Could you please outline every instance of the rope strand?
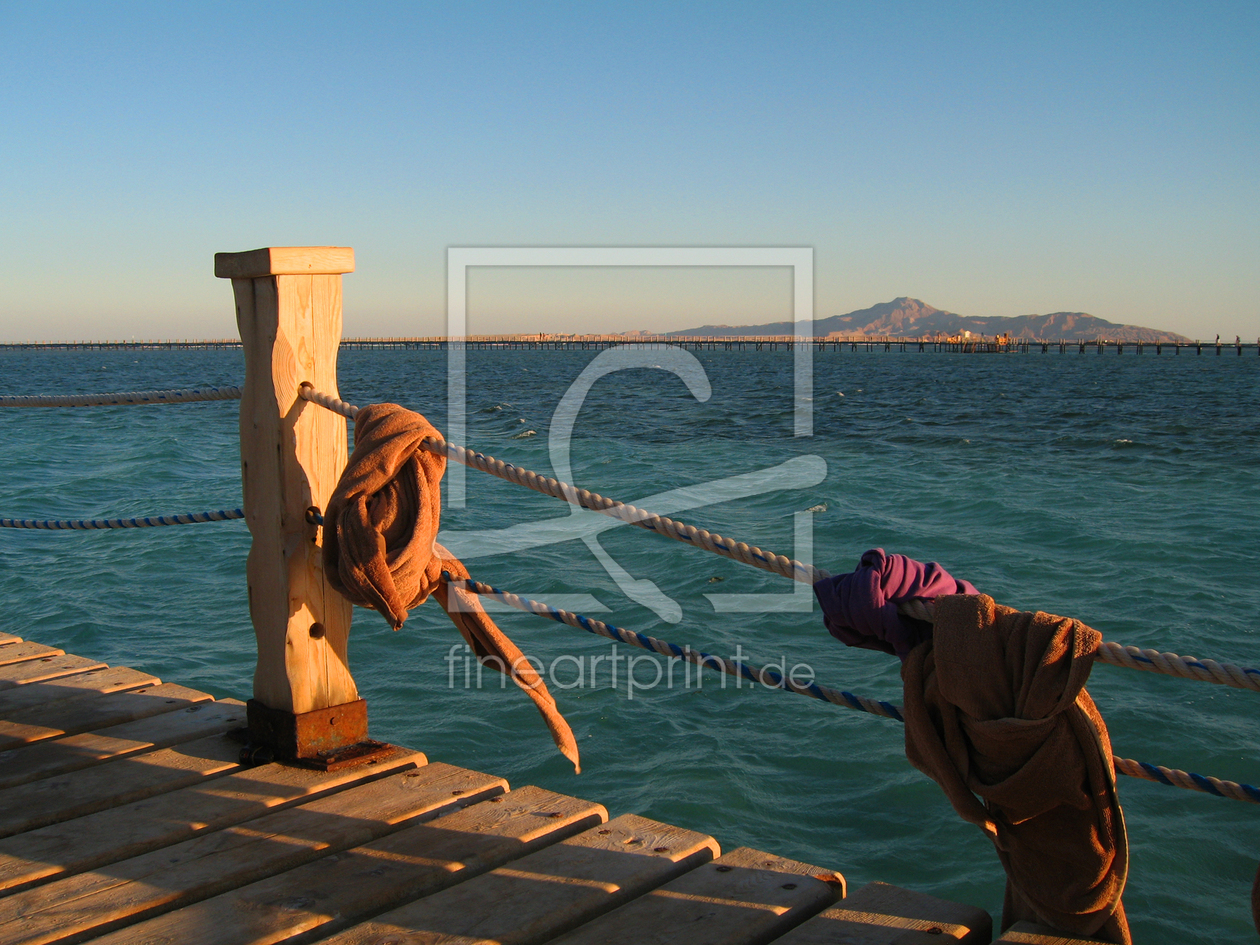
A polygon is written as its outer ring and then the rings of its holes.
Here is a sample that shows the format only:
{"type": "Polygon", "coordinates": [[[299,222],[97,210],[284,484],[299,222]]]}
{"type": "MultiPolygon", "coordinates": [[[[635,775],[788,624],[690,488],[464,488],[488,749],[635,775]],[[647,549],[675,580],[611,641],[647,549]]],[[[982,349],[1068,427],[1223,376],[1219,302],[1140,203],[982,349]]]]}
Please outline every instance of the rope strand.
{"type": "Polygon", "coordinates": [[[299,388],[299,397],[323,407],[352,420],[357,416],[360,408],[345,402],[331,395],[316,391],[309,382],[303,382],[299,388]]]}
{"type": "Polygon", "coordinates": [[[232,510],[223,510],[148,516],[125,519],[76,520],[24,520],[4,518],[0,520],[0,528],[34,529],[41,530],[89,530],[154,527],[240,519],[244,518],[244,511],[240,508],[232,510]]]}
{"type": "Polygon", "coordinates": [[[1096,657],[1098,661],[1122,667],[1224,685],[1236,688],[1260,691],[1260,670],[1242,667],[1209,659],[1199,659],[1114,643],[1106,642],[1100,644],[1096,657]]]}
{"type": "MultiPolygon", "coordinates": [[[[671,519],[534,472],[438,439],[427,439],[420,444],[427,451],[505,480],[592,511],[600,512],[621,521],[756,567],[809,584],[830,576],[829,572],[742,542],[735,542],[715,533],[671,519]]],[[[359,408],[303,384],[298,396],[353,420],[359,408]]]]}
{"type": "Polygon", "coordinates": [[[461,464],[591,511],[602,513],[625,523],[649,530],[683,543],[690,544],[719,555],[808,584],[830,576],[827,571],[708,531],[572,485],[461,447],[437,440],[421,443],[422,447],[431,452],[442,454],[461,464]]]}
{"type": "MultiPolygon", "coordinates": [[[[904,722],[901,707],[893,703],[875,700],[811,683],[805,687],[767,668],[756,670],[741,662],[725,659],[612,625],[504,591],[474,580],[454,581],[445,572],[443,578],[452,584],[481,595],[493,597],[517,609],[669,657],[675,657],[764,685],[904,722]]],[[[1250,803],[1260,804],[1260,787],[1224,780],[1114,756],[1115,771],[1128,776],[1250,803]]]]}
{"type": "Polygon", "coordinates": [[[64,395],[0,396],[0,407],[68,407],[137,405],[181,403],[240,399],[242,395],[241,387],[201,388],[139,391],[78,395],[64,395]]]}
{"type": "Polygon", "coordinates": [[[737,660],[730,660],[669,642],[519,596],[470,579],[466,581],[454,580],[444,573],[444,580],[453,585],[481,595],[493,597],[519,610],[545,617],[588,632],[670,657],[676,657],[701,667],[707,667],[774,688],[779,688],[809,697],[903,721],[900,708],[890,703],[874,700],[811,683],[804,686],[768,667],[755,669],[737,660]]]}
{"type": "Polygon", "coordinates": [[[1124,758],[1115,757],[1114,761],[1117,772],[1132,777],[1245,802],[1260,804],[1260,788],[1244,783],[1238,783],[1124,758]]]}

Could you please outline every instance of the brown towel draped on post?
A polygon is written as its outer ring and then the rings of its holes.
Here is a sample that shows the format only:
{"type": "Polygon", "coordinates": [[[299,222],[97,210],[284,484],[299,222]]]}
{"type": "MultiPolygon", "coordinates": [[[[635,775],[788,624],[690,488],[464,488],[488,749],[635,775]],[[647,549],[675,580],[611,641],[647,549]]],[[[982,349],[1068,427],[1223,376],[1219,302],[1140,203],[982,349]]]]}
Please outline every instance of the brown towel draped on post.
{"type": "Polygon", "coordinates": [[[986,594],[937,597],[933,638],[912,650],[903,667],[907,758],[939,783],[961,817],[980,826],[993,841],[1008,877],[1002,927],[1027,918],[1071,933],[1129,945],[1131,938],[1120,898],[1127,878],[1127,842],[1106,726],[1084,687],[1102,635],[1078,621],[1042,613],[1023,613],[998,605],[986,594]]]}
{"type": "Polygon", "coordinates": [[[464,565],[436,541],[440,514],[440,485],[447,459],[419,448],[424,438],[443,438],[423,416],[393,404],[374,404],[359,410],[355,420],[355,448],[324,513],[324,570],[331,584],[352,602],[380,611],[397,631],[410,610],[434,594],[479,659],[511,677],[535,702],[562,754],[580,771],[577,743],[541,677],[520,651],[483,610],[476,595],[449,586],[440,579],[444,570],[456,579],[469,577],[464,565]]]}

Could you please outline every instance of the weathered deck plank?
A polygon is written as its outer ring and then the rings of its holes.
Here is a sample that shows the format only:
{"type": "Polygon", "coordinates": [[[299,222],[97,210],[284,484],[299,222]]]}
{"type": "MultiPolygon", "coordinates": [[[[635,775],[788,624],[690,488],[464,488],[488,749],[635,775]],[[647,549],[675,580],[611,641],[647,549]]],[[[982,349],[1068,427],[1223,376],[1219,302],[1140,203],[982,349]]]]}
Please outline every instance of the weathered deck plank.
{"type": "Polygon", "coordinates": [[[143,799],[241,769],[239,743],[224,735],[215,735],[188,744],[147,753],[97,766],[88,770],[43,779],[0,791],[0,837],[5,837],[143,799]]]}
{"type": "Polygon", "coordinates": [[[384,775],[421,762],[423,755],[402,749],[373,765],[327,773],[276,764],[236,772],[211,781],[0,840],[0,890],[21,888],[125,859],[205,833],[255,818],[264,813],[384,775]]]}
{"type": "Polygon", "coordinates": [[[1030,922],[1018,922],[1005,931],[999,939],[995,940],[994,945],[1104,945],[1097,940],[1076,937],[1045,926],[1030,922]]]}
{"type": "Polygon", "coordinates": [[[236,700],[222,700],[214,703],[200,703],[183,709],[76,735],[68,736],[0,753],[0,789],[6,788],[91,767],[104,762],[192,741],[243,726],[246,718],[244,705],[236,700]]]}
{"type": "Polygon", "coordinates": [[[125,667],[111,667],[66,676],[53,680],[37,682],[0,692],[0,719],[10,719],[13,714],[37,705],[46,710],[52,705],[65,700],[87,697],[159,685],[161,681],[151,674],[125,667]]]}
{"type": "Polygon", "coordinates": [[[951,941],[974,945],[986,945],[992,938],[992,919],[984,910],[877,882],[864,886],[833,907],[808,920],[776,941],[774,945],[830,945],[841,942],[851,945],[902,945],[911,941],[951,941]]]}
{"type": "Polygon", "coordinates": [[[325,945],[372,945],[384,941],[405,945],[439,945],[453,941],[530,945],[546,942],[716,857],[721,851],[712,837],[632,815],[624,815],[465,882],[386,913],[325,940],[325,945]]]}
{"type": "Polygon", "coordinates": [[[209,694],[174,684],[163,684],[154,687],[99,695],[57,703],[50,707],[33,706],[12,713],[0,723],[0,750],[7,750],[70,734],[78,733],[177,710],[194,704],[214,700],[209,694]]]}
{"type": "Polygon", "coordinates": [[[26,641],[0,645],[0,666],[43,658],[62,655],[64,651],[58,648],[50,647],[26,641]]]}
{"type": "Polygon", "coordinates": [[[63,654],[59,656],[49,656],[0,666],[0,691],[69,675],[106,668],[105,663],[69,654],[63,654]]]}
{"type": "Polygon", "coordinates": [[[814,866],[742,847],[698,868],[554,941],[566,945],[672,945],[749,945],[769,941],[828,907],[843,894],[843,879],[836,874],[834,883],[814,878],[829,872],[814,866]]]}
{"type": "Polygon", "coordinates": [[[101,934],[294,868],[322,856],[371,841],[399,829],[503,793],[508,785],[500,778],[448,765],[434,764],[399,773],[233,827],[116,864],[99,871],[80,874],[0,900],[0,945],[41,945],[90,932],[101,934]]]}
{"type": "Polygon", "coordinates": [[[0,645],[13,643],[22,642],[22,638],[17,636],[2,632],[0,632],[0,645]]]}
{"type": "Polygon", "coordinates": [[[348,851],[323,858],[292,871],[117,932],[97,940],[102,945],[137,945],[170,939],[184,945],[265,945],[301,935],[305,941],[475,876],[606,820],[603,806],[528,786],[348,851]]]}

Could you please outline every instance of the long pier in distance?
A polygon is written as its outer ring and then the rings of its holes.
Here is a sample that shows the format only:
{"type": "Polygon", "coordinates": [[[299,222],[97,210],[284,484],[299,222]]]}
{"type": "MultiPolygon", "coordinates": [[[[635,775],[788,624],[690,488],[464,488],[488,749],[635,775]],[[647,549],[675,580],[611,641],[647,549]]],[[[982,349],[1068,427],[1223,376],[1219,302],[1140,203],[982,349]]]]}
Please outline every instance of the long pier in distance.
{"type": "MultiPolygon", "coordinates": [[[[787,350],[803,344],[810,344],[819,352],[898,351],[945,352],[971,354],[1088,353],[1179,355],[1184,352],[1197,355],[1248,354],[1260,355],[1260,338],[1255,342],[1232,341],[1159,341],[1006,339],[1002,340],[951,337],[747,335],[737,336],[634,335],[535,333],[517,334],[468,335],[461,339],[444,336],[350,337],[340,341],[341,348],[441,350],[459,342],[469,349],[542,350],[600,350],[617,346],[663,347],[672,346],[693,350],[744,350],[764,351],[787,350]]],[[[51,341],[0,343],[0,351],[25,350],[81,350],[214,349],[240,348],[240,339],[158,340],[51,341]]]]}

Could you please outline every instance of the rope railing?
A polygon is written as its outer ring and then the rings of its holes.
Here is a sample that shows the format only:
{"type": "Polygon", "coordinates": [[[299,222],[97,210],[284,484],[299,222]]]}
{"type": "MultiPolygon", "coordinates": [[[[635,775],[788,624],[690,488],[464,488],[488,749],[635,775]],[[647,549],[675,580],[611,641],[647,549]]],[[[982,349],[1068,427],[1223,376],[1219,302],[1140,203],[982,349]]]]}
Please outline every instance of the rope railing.
{"type": "Polygon", "coordinates": [[[331,395],[316,391],[309,382],[303,382],[299,388],[299,396],[303,399],[324,407],[353,421],[358,413],[360,408],[339,399],[331,395]]]}
{"type": "MultiPolygon", "coordinates": [[[[809,584],[831,575],[825,570],[698,528],[574,486],[568,483],[521,468],[484,454],[431,437],[420,445],[427,451],[532,490],[611,517],[746,564],[809,584]]],[[[359,408],[326,394],[321,393],[304,384],[298,393],[301,397],[351,419],[356,416],[359,408]]]]}
{"type": "MultiPolygon", "coordinates": [[[[1260,670],[1204,659],[1124,645],[1112,642],[1101,642],[1095,656],[1096,661],[1117,666],[1255,691],[1260,691],[1260,670]]],[[[898,605],[899,612],[926,622],[934,622],[934,604],[930,601],[915,599],[898,605]]]]}
{"type": "Polygon", "coordinates": [[[827,571],[720,535],[637,507],[504,462],[498,459],[438,440],[428,440],[421,445],[434,454],[445,455],[461,464],[591,511],[599,512],[620,521],[755,567],[810,585],[831,575],[827,571]]]}
{"type": "MultiPolygon", "coordinates": [[[[809,584],[830,576],[825,570],[671,519],[438,439],[427,439],[420,445],[427,451],[524,487],[738,561],[809,584]]],[[[804,686],[766,667],[757,670],[741,662],[718,657],[546,605],[474,581],[451,582],[476,593],[494,597],[518,609],[635,646],[816,699],[903,721],[900,706],[811,683],[804,686]]],[[[1095,654],[1098,662],[1260,692],[1260,670],[1104,641],[1095,654]]],[[[0,396],[0,407],[55,407],[120,406],[241,399],[241,387],[213,387],[59,396],[0,396]]],[[[127,519],[33,520],[0,518],[0,528],[51,530],[92,530],[168,526],[245,518],[242,509],[136,517],[127,519]]],[[[1260,788],[1122,758],[1115,758],[1116,770],[1128,776],[1259,804],[1260,788]]],[[[304,399],[353,420],[359,408],[303,383],[298,394],[304,399]]],[[[899,611],[922,620],[933,621],[932,603],[915,600],[899,605],[899,611]]]]}
{"type": "MultiPolygon", "coordinates": [[[[830,576],[825,570],[712,533],[563,482],[441,440],[428,439],[422,442],[422,448],[472,468],[592,511],[596,511],[729,558],[809,584],[830,576]]],[[[1260,670],[1129,646],[1104,641],[1096,652],[1096,660],[1113,665],[1260,692],[1260,670]]],[[[353,420],[359,408],[303,384],[299,396],[353,420]]],[[[899,611],[917,619],[934,623],[934,610],[930,601],[912,600],[899,605],[899,611]]]]}
{"type": "Polygon", "coordinates": [[[1124,758],[1115,757],[1114,762],[1117,772],[1132,777],[1245,802],[1260,804],[1260,788],[1248,784],[1229,781],[1124,758]]]}
{"type": "MultiPolygon", "coordinates": [[[[773,573],[811,584],[831,575],[825,570],[636,507],[441,440],[429,439],[420,444],[428,451],[499,478],[584,508],[773,573]]],[[[1096,660],[1117,666],[1260,692],[1260,670],[1104,641],[1096,652],[1096,660]]],[[[0,406],[33,407],[132,405],[241,399],[240,386],[126,392],[70,396],[1,396],[0,406]]],[[[151,527],[243,518],[243,510],[237,509],[119,519],[87,520],[36,520],[0,519],[0,527],[51,530],[84,530],[151,527]]],[[[360,408],[302,383],[298,394],[304,399],[353,420],[360,408]]],[[[913,599],[898,606],[901,613],[933,623],[932,603],[913,599]]]]}
{"type": "Polygon", "coordinates": [[[140,391],[76,395],[0,396],[0,407],[59,407],[120,406],[182,403],[241,399],[242,393],[241,387],[219,387],[140,391]]]}
{"type": "MultiPolygon", "coordinates": [[[[63,407],[120,406],[185,403],[207,401],[240,400],[243,388],[236,386],[224,387],[171,389],[75,395],[0,396],[0,407],[63,407]]],[[[232,509],[112,519],[41,520],[0,518],[0,528],[47,530],[97,530],[154,527],[231,520],[244,518],[244,510],[232,509]]]]}
{"type": "Polygon", "coordinates": [[[1236,688],[1260,691],[1260,670],[1242,667],[1209,659],[1200,660],[1193,657],[1183,656],[1109,642],[1100,643],[1096,656],[1097,661],[1122,667],[1224,685],[1236,688]]]}
{"type": "Polygon", "coordinates": [[[493,597],[519,610],[548,618],[588,632],[670,657],[677,657],[702,668],[707,667],[774,688],[779,688],[813,698],[904,721],[899,708],[891,703],[871,699],[812,683],[801,685],[791,678],[767,667],[755,669],[740,661],[727,659],[666,641],[531,600],[474,580],[454,580],[445,571],[442,578],[449,584],[481,595],[493,597]]]}
{"type": "Polygon", "coordinates": [[[155,527],[241,519],[246,516],[242,508],[230,510],[223,510],[148,516],[123,519],[71,520],[35,520],[0,518],[0,528],[48,530],[95,530],[155,527]]]}
{"type": "MultiPolygon", "coordinates": [[[[894,703],[864,697],[812,683],[804,686],[767,667],[757,670],[739,661],[725,659],[612,625],[514,594],[474,580],[454,580],[445,571],[442,578],[453,586],[484,596],[491,597],[517,609],[640,648],[760,683],[768,688],[776,688],[903,722],[902,708],[894,703]]],[[[1250,803],[1260,804],[1260,788],[1247,784],[1220,779],[1114,756],[1115,771],[1128,776],[1250,803]]]]}

